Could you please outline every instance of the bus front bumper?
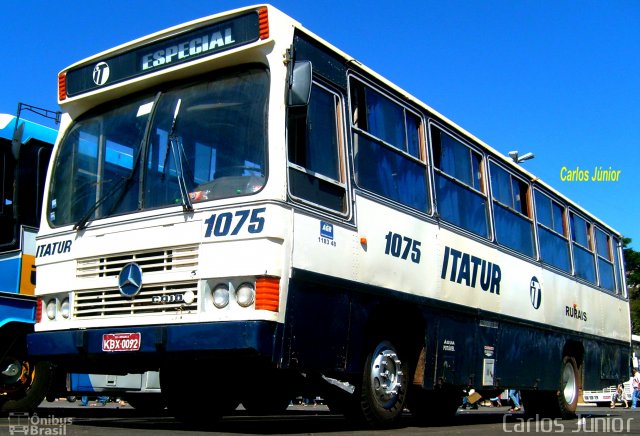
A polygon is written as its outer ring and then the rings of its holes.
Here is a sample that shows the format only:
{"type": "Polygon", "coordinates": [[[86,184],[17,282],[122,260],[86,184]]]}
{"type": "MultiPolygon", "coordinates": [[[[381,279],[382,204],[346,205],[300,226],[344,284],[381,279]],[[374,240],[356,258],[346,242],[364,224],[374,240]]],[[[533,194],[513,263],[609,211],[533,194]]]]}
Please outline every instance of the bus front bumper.
{"type": "Polygon", "coordinates": [[[106,366],[116,363],[128,366],[127,370],[152,368],[161,364],[161,360],[187,357],[192,354],[200,358],[213,358],[227,356],[232,353],[255,357],[266,357],[271,360],[276,358],[280,324],[270,321],[235,321],[207,323],[108,328],[38,332],[28,335],[27,340],[28,354],[39,360],[50,360],[66,368],[81,371],[85,369],[106,366]],[[138,349],[124,350],[119,346],[110,351],[106,341],[110,338],[123,338],[135,338],[139,343],[131,347],[131,339],[127,339],[127,346],[138,349]]]}

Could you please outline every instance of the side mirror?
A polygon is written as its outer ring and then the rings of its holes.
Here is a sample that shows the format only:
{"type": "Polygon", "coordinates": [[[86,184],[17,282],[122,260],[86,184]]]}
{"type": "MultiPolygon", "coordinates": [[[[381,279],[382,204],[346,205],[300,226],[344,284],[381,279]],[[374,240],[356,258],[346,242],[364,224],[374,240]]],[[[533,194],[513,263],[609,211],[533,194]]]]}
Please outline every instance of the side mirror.
{"type": "Polygon", "coordinates": [[[289,89],[287,101],[287,106],[292,107],[306,106],[309,104],[312,82],[312,65],[310,61],[296,61],[293,66],[290,77],[289,89]]]}

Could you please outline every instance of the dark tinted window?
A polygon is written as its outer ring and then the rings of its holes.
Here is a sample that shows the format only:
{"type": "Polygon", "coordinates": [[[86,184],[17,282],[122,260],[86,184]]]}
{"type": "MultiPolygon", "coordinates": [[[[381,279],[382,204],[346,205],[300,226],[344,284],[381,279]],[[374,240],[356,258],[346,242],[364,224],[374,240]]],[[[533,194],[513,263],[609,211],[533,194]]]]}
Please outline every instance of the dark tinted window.
{"type": "Polygon", "coordinates": [[[488,221],[487,198],[484,192],[482,164],[482,155],[473,149],[437,127],[433,125],[430,129],[434,164],[435,188],[438,214],[443,219],[467,230],[484,237],[489,237],[488,221]]]}

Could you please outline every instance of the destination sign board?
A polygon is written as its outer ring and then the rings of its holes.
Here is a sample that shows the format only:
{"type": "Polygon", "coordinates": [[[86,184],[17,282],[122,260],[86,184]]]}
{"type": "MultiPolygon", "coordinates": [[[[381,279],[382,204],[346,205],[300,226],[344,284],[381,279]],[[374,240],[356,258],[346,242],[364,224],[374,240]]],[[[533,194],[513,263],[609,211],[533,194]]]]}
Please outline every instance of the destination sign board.
{"type": "Polygon", "coordinates": [[[228,50],[256,41],[260,35],[258,11],[252,11],[221,21],[174,35],[142,46],[79,66],[68,71],[66,77],[66,90],[68,96],[74,96],[136,77],[206,56],[228,50]]]}

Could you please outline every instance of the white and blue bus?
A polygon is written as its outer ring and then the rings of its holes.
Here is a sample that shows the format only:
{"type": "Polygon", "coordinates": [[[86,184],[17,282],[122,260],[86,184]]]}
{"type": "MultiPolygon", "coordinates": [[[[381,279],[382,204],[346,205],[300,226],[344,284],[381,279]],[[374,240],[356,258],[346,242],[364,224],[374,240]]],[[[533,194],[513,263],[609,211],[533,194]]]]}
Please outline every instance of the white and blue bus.
{"type": "Polygon", "coordinates": [[[38,315],[35,296],[36,276],[35,266],[36,238],[40,218],[47,168],[57,133],[56,129],[21,118],[22,112],[30,111],[44,117],[56,120],[58,113],[19,102],[17,116],[0,113],[0,187],[2,191],[2,202],[0,210],[0,351],[0,410],[5,411],[29,411],[35,409],[45,397],[94,394],[99,393],[117,395],[127,399],[133,406],[158,409],[163,406],[158,394],[160,390],[157,373],[116,375],[56,373],[49,363],[32,361],[26,354],[26,335],[31,332],[38,315]]]}
{"type": "Polygon", "coordinates": [[[241,401],[249,411],[264,412],[282,410],[303,384],[313,383],[333,408],[382,428],[397,422],[406,406],[417,416],[454,414],[465,387],[487,394],[510,388],[521,389],[527,412],[572,417],[581,389],[600,389],[628,376],[630,357],[630,324],[619,233],[465,130],[272,7],[263,5],[218,14],[164,30],[90,57],[63,70],[58,79],[62,124],[49,173],[36,254],[39,278],[37,292],[43,314],[28,342],[30,353],[75,372],[158,371],[172,414],[183,419],[206,420],[231,410],[241,401]]]}

